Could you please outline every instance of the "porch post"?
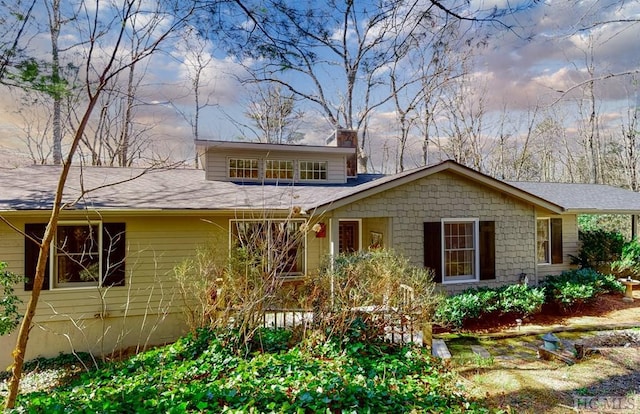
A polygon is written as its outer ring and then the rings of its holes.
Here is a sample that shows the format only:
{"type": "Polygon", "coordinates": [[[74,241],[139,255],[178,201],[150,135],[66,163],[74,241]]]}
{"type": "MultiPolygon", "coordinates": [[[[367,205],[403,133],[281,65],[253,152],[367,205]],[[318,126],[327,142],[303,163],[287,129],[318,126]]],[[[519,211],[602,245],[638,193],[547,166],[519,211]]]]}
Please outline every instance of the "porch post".
{"type": "Polygon", "coordinates": [[[333,274],[334,270],[334,264],[336,256],[339,254],[339,221],[336,217],[329,218],[329,244],[330,266],[331,274],[330,291],[331,304],[333,308],[334,298],[334,278],[333,274]]]}
{"type": "Polygon", "coordinates": [[[632,214],[631,219],[631,232],[632,240],[637,238],[638,236],[638,215],[636,214],[632,214]]]}

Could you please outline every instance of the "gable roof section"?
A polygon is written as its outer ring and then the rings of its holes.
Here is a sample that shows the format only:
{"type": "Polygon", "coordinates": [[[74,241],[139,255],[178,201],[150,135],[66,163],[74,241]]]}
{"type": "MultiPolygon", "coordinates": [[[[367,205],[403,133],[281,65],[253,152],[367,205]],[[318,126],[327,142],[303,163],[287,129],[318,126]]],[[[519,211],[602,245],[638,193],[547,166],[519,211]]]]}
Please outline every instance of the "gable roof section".
{"type": "Polygon", "coordinates": [[[435,165],[427,166],[384,177],[340,192],[328,197],[315,207],[320,210],[332,210],[350,204],[359,200],[431,175],[446,171],[520,200],[550,211],[554,213],[559,213],[563,212],[563,207],[547,200],[502,181],[498,180],[457,163],[451,160],[447,160],[435,165]]]}
{"type": "Polygon", "coordinates": [[[640,210],[640,193],[613,186],[596,184],[531,182],[509,182],[513,186],[562,206],[568,212],[590,214],[638,214],[640,210]]]}

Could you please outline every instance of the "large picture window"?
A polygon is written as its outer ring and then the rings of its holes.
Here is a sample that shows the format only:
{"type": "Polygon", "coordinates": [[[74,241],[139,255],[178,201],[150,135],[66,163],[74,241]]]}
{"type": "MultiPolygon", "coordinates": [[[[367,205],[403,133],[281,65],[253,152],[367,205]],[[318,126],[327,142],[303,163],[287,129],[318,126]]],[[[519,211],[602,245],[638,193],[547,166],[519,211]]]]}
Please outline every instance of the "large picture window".
{"type": "MultiPolygon", "coordinates": [[[[46,267],[43,289],[106,286],[123,286],[125,282],[125,260],[126,254],[125,223],[79,222],[61,222],[58,226],[52,242],[51,249],[46,267]]],[[[35,277],[37,261],[40,249],[39,244],[44,235],[46,224],[42,223],[25,224],[25,277],[25,290],[32,290],[35,277]]]]}
{"type": "Polygon", "coordinates": [[[304,220],[231,220],[231,247],[237,249],[248,260],[265,271],[274,273],[281,276],[293,276],[305,274],[305,237],[302,227],[304,220]]]}
{"type": "Polygon", "coordinates": [[[478,256],[477,221],[467,221],[447,220],[443,222],[443,247],[444,281],[450,281],[477,280],[477,260],[478,256]]]}

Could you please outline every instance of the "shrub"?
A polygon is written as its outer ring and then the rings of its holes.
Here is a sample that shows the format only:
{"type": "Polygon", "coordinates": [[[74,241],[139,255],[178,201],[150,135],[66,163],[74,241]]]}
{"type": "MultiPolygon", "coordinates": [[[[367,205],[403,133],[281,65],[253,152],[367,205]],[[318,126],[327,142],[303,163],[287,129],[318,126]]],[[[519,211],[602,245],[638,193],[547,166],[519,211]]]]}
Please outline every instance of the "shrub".
{"type": "Polygon", "coordinates": [[[532,287],[522,284],[509,285],[499,289],[499,294],[500,300],[498,310],[502,313],[511,313],[523,316],[530,315],[539,312],[545,300],[545,289],[538,287],[532,287]]]}
{"type": "Polygon", "coordinates": [[[462,327],[465,322],[493,313],[500,315],[512,314],[520,316],[526,316],[539,311],[545,299],[544,288],[530,287],[526,285],[515,284],[496,288],[475,288],[469,289],[459,294],[450,296],[443,301],[437,309],[435,315],[435,321],[443,325],[458,328],[462,327]]]}
{"type": "Polygon", "coordinates": [[[3,262],[0,262],[0,288],[2,292],[2,295],[0,299],[0,336],[10,333],[18,326],[21,316],[18,311],[18,305],[23,302],[15,295],[14,289],[14,285],[23,281],[23,277],[10,272],[6,270],[7,264],[3,262]]]}
{"type": "Polygon", "coordinates": [[[572,263],[580,265],[583,268],[592,268],[601,269],[608,272],[610,264],[620,259],[625,242],[622,234],[616,231],[608,231],[601,229],[592,229],[579,232],[579,238],[581,242],[581,247],[578,256],[572,256],[572,263]]]}
{"type": "Polygon", "coordinates": [[[311,300],[318,315],[328,316],[321,321],[329,335],[352,340],[362,340],[379,338],[383,332],[385,327],[392,319],[372,317],[379,311],[396,318],[417,318],[426,321],[430,319],[442,295],[435,293],[435,284],[431,273],[423,268],[410,265],[407,259],[389,250],[381,249],[336,257],[332,266],[326,266],[319,276],[309,281],[308,289],[312,293],[311,300]],[[354,312],[354,309],[363,309],[363,313],[354,312]]]}
{"type": "Polygon", "coordinates": [[[546,287],[547,297],[548,301],[559,305],[565,310],[591,301],[601,294],[612,292],[620,292],[624,291],[624,287],[621,283],[617,281],[613,275],[604,275],[592,269],[586,268],[575,270],[565,271],[561,275],[548,277],[542,284],[546,287]]]}
{"type": "Polygon", "coordinates": [[[622,276],[635,276],[640,275],[640,243],[637,238],[630,241],[624,244],[620,258],[616,261],[612,263],[612,270],[622,276]]]}

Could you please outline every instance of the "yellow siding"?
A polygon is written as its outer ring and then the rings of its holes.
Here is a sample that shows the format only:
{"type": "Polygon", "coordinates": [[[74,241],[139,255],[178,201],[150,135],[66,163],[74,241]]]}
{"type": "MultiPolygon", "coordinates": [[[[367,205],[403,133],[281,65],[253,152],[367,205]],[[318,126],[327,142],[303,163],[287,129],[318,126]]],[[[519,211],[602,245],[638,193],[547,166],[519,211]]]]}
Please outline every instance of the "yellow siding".
{"type": "MultiPolygon", "coordinates": [[[[82,344],[85,335],[93,341],[102,336],[97,330],[111,332],[103,345],[111,352],[113,347],[136,345],[142,336],[152,343],[163,343],[174,339],[186,330],[182,320],[181,301],[173,275],[173,268],[184,259],[192,256],[198,246],[211,245],[224,263],[228,254],[228,229],[228,218],[188,216],[142,217],[121,215],[115,218],[106,213],[105,221],[126,222],[127,257],[126,262],[127,281],[125,286],[106,289],[90,288],[60,289],[42,291],[39,302],[35,322],[44,329],[32,329],[28,359],[40,355],[55,356],[63,349],[52,345],[68,342],[70,337],[73,346],[80,350],[94,350],[82,344]],[[160,319],[165,319],[161,326],[152,333],[144,331],[160,319]],[[82,335],[77,326],[84,326],[82,335]],[[126,326],[121,325],[126,320],[126,326]]],[[[24,274],[24,237],[0,221],[0,260],[7,262],[12,272],[24,274]]],[[[0,365],[7,367],[14,342],[11,336],[0,337],[0,365]]],[[[27,222],[46,222],[46,216],[25,218],[10,218],[11,223],[21,230],[27,222]]],[[[22,286],[18,286],[16,291],[25,304],[28,300],[31,292],[25,292],[22,286]]],[[[77,215],[68,215],[62,219],[78,219],[77,215]]]]}
{"type": "Polygon", "coordinates": [[[575,265],[571,265],[571,256],[577,256],[579,252],[579,244],[577,220],[577,215],[566,214],[561,216],[557,215],[538,215],[542,218],[562,218],[562,231],[563,253],[563,263],[559,264],[538,264],[537,268],[538,277],[541,282],[546,276],[553,275],[557,275],[564,271],[576,267],[575,265]]]}

